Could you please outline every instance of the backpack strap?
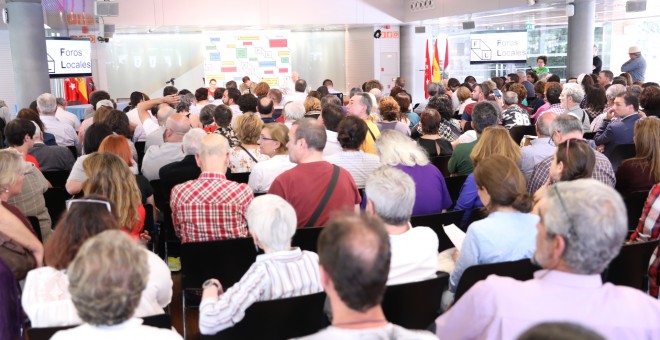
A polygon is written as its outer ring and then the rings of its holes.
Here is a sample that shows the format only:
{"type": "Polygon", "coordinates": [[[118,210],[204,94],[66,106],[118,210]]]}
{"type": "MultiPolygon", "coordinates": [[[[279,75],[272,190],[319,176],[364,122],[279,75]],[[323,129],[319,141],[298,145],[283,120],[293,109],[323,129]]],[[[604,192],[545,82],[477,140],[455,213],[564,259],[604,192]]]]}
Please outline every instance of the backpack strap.
{"type": "Polygon", "coordinates": [[[309,220],[305,225],[305,228],[309,227],[313,227],[316,222],[325,208],[336,186],[340,172],[339,166],[333,164],[333,171],[331,179],[329,184],[324,195],[309,220]]]}

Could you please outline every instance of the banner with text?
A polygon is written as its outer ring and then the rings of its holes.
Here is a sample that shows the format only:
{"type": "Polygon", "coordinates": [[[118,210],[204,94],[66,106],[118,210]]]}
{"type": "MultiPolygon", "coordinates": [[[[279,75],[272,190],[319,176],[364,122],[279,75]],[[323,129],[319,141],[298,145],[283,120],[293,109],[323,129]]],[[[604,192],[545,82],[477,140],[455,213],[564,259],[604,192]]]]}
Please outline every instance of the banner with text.
{"type": "Polygon", "coordinates": [[[497,63],[526,63],[527,59],[527,31],[487,31],[471,33],[470,36],[471,41],[470,64],[497,63]]]}

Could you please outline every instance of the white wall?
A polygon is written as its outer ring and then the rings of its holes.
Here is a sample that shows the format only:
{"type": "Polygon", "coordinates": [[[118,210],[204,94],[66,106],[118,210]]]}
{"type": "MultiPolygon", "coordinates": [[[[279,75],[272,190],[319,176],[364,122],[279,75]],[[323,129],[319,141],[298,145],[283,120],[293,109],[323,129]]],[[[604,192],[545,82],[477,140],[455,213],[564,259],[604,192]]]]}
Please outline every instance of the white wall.
{"type": "Polygon", "coordinates": [[[371,26],[366,28],[359,28],[347,30],[345,38],[346,54],[346,91],[350,91],[352,87],[360,87],[364,82],[375,78],[376,76],[374,71],[375,63],[373,35],[374,30],[371,26]]]}
{"type": "Polygon", "coordinates": [[[11,112],[16,113],[14,106],[16,103],[16,96],[14,82],[14,74],[9,39],[9,34],[8,30],[0,30],[0,99],[4,100],[11,112]]]}

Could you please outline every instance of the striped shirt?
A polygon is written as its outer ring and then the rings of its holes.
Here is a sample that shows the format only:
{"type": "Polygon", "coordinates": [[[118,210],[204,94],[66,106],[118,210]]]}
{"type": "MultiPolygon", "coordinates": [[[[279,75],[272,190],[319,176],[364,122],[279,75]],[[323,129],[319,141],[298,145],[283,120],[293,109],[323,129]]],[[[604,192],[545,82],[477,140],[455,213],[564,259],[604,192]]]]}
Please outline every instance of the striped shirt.
{"type": "Polygon", "coordinates": [[[360,150],[358,151],[342,151],[333,155],[325,157],[326,161],[339,166],[343,168],[349,172],[353,178],[358,188],[365,188],[367,177],[380,166],[380,158],[377,156],[360,150]]]}
{"type": "MultiPolygon", "coordinates": [[[[615,187],[616,179],[611,163],[608,158],[601,153],[594,150],[595,158],[595,164],[592,175],[592,178],[597,180],[613,188],[615,187]]],[[[552,155],[536,165],[532,174],[532,175],[527,183],[527,189],[528,193],[533,195],[536,191],[548,181],[550,174],[550,167],[553,159],[552,155]]]]}
{"type": "Polygon", "coordinates": [[[246,309],[255,302],[272,300],[312,294],[322,291],[319,272],[318,254],[307,251],[302,251],[298,248],[292,248],[291,250],[281,251],[259,255],[254,263],[238,282],[217,298],[207,298],[202,300],[199,309],[199,328],[202,334],[214,334],[239,322],[243,319],[246,309]]]}
{"type": "Polygon", "coordinates": [[[200,174],[198,179],[185,182],[176,186],[172,189],[170,203],[172,211],[172,218],[175,231],[182,243],[230,239],[248,236],[247,224],[245,216],[247,207],[254,197],[251,189],[245,184],[240,184],[226,179],[224,174],[207,172],[200,174]]]}
{"type": "MultiPolygon", "coordinates": [[[[660,185],[656,184],[652,188],[646,201],[637,227],[635,231],[630,237],[630,241],[635,242],[644,242],[656,240],[660,237],[660,198],[660,185]]],[[[658,278],[658,274],[660,270],[660,263],[659,250],[657,247],[650,258],[648,271],[649,279],[649,294],[657,299],[659,292],[658,278]]]]}

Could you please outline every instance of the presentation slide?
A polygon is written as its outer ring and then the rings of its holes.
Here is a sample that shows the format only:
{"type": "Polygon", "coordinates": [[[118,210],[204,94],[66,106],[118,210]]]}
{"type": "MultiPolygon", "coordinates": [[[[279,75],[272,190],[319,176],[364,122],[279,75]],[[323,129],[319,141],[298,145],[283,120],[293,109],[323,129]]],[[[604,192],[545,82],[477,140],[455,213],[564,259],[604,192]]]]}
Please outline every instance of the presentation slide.
{"type": "Polygon", "coordinates": [[[497,63],[527,63],[527,31],[493,31],[475,32],[470,35],[471,43],[470,64],[497,63]]]}
{"type": "Polygon", "coordinates": [[[48,69],[50,78],[60,78],[79,77],[92,76],[92,70],[91,43],[89,39],[53,38],[46,38],[47,53],[48,69]]]}
{"type": "Polygon", "coordinates": [[[255,83],[266,82],[271,87],[277,88],[291,77],[291,55],[289,47],[289,30],[264,30],[262,31],[238,31],[216,32],[205,32],[206,40],[204,47],[204,75],[207,82],[211,79],[216,79],[218,86],[223,86],[227,81],[234,80],[240,85],[242,77],[247,76],[255,83]]]}

